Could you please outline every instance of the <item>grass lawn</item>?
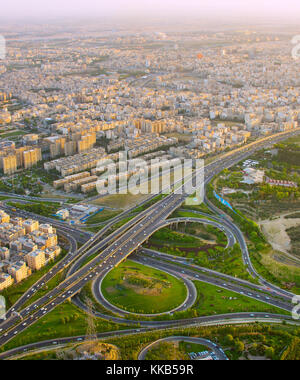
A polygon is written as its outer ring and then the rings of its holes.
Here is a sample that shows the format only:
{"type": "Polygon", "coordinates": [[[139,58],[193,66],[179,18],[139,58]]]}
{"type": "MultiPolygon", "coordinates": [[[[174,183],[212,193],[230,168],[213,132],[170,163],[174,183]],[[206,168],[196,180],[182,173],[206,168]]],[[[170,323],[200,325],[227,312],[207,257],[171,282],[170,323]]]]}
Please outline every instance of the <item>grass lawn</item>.
{"type": "MultiPolygon", "coordinates": [[[[180,211],[176,210],[171,216],[170,218],[192,218],[205,219],[214,221],[211,219],[202,215],[198,214],[196,214],[188,210],[182,210],[180,211]]],[[[206,212],[205,210],[204,212],[206,212]]]]}
{"type": "Polygon", "coordinates": [[[200,248],[203,244],[199,238],[192,236],[190,236],[180,232],[170,230],[169,228],[162,228],[162,229],[153,234],[149,241],[150,244],[154,243],[159,244],[163,244],[164,246],[171,247],[200,248]]]}
{"type": "Polygon", "coordinates": [[[184,351],[180,350],[177,342],[160,342],[149,350],[145,358],[145,360],[151,360],[155,361],[160,360],[187,360],[188,358],[184,351]]]}
{"type": "Polygon", "coordinates": [[[11,131],[13,132],[2,133],[0,134],[0,138],[9,138],[22,136],[26,134],[26,132],[22,131],[11,131]]]}
{"type": "Polygon", "coordinates": [[[14,202],[9,202],[9,205],[18,209],[22,210],[47,217],[53,217],[53,216],[61,207],[59,204],[55,203],[46,202],[40,203],[36,202],[23,204],[22,203],[14,202]]]}
{"type": "Polygon", "coordinates": [[[155,314],[170,311],[183,303],[187,295],[187,291],[183,282],[168,274],[152,268],[130,261],[126,261],[117,268],[110,272],[103,281],[102,286],[103,294],[107,300],[116,306],[131,312],[143,314],[155,314]]]}
{"type": "Polygon", "coordinates": [[[85,258],[81,264],[79,268],[81,268],[85,266],[86,264],[90,262],[94,259],[101,254],[101,251],[99,251],[95,253],[90,256],[85,258]]]}
{"type": "Polygon", "coordinates": [[[82,226],[82,229],[83,227],[85,231],[89,231],[96,234],[98,232],[104,228],[106,226],[104,225],[100,225],[98,226],[90,227],[86,227],[82,226]]]}
{"type": "Polygon", "coordinates": [[[104,222],[120,214],[120,212],[111,210],[104,209],[104,210],[93,216],[89,218],[86,222],[87,225],[97,224],[103,222],[104,222]]]}
{"type": "MultiPolygon", "coordinates": [[[[104,235],[105,238],[120,228],[127,223],[132,219],[134,218],[134,216],[130,216],[118,222],[111,227],[104,235]]],[[[98,228],[99,230],[99,227],[95,227],[93,228],[98,228]]],[[[96,232],[95,230],[94,232],[96,232]]]]}
{"type": "MultiPolygon", "coordinates": [[[[184,206],[184,210],[189,211],[189,210],[201,212],[212,215],[214,215],[214,214],[208,207],[205,203],[201,203],[200,205],[190,206],[186,205],[184,206]]],[[[196,216],[197,218],[197,214],[193,214],[195,218],[196,216]]]]}
{"type": "Polygon", "coordinates": [[[187,342],[182,341],[180,342],[179,343],[179,350],[187,354],[187,359],[189,358],[188,355],[190,353],[196,353],[206,351],[211,351],[209,347],[199,344],[187,342]]]}
{"type": "MultiPolygon", "coordinates": [[[[86,314],[70,302],[66,302],[59,306],[40,320],[6,344],[1,350],[4,351],[20,346],[51,339],[77,336],[85,334],[87,329],[86,314]]],[[[96,319],[96,327],[98,332],[104,332],[118,330],[126,328],[125,325],[120,325],[112,323],[100,319],[96,319]]]]}
{"type": "Polygon", "coordinates": [[[296,294],[300,294],[300,270],[299,265],[294,265],[283,259],[280,263],[281,258],[285,256],[280,253],[276,253],[272,248],[268,248],[261,252],[257,252],[254,248],[250,247],[250,254],[252,262],[256,270],[265,278],[279,286],[288,289],[296,294]]]}
{"type": "Polygon", "coordinates": [[[197,311],[198,316],[203,316],[242,312],[261,312],[290,315],[289,313],[280,309],[240,294],[217,287],[213,285],[208,284],[198,281],[194,281],[198,293],[197,300],[193,307],[193,309],[197,311]]]}

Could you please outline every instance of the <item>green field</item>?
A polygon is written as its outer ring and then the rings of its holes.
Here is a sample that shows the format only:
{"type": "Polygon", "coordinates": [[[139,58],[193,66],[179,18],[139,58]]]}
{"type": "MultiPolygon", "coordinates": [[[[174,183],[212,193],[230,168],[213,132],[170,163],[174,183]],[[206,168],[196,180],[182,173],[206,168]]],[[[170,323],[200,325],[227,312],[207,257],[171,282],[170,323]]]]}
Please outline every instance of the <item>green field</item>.
{"type": "Polygon", "coordinates": [[[288,314],[288,312],[248,297],[231,291],[198,281],[195,281],[195,285],[197,289],[197,300],[193,307],[193,309],[197,311],[197,316],[204,316],[218,314],[222,314],[242,312],[262,312],[278,314],[288,314]]]}
{"type": "Polygon", "coordinates": [[[150,268],[130,261],[126,261],[117,268],[110,272],[103,281],[102,286],[102,291],[105,298],[114,305],[130,312],[144,314],[156,314],[170,311],[183,303],[187,295],[187,291],[183,282],[172,276],[155,269],[150,268]]]}
{"type": "Polygon", "coordinates": [[[180,350],[177,342],[160,342],[149,350],[146,355],[145,360],[151,360],[155,361],[160,360],[187,360],[188,358],[184,351],[180,350]]]}
{"type": "Polygon", "coordinates": [[[22,210],[47,217],[53,217],[60,208],[60,205],[56,203],[45,202],[41,203],[26,203],[26,204],[15,202],[9,202],[8,204],[14,208],[22,210]]]}
{"type": "Polygon", "coordinates": [[[26,132],[22,131],[11,131],[13,132],[2,133],[0,134],[0,138],[9,138],[18,137],[22,136],[26,134],[26,132]]]}
{"type": "Polygon", "coordinates": [[[120,212],[118,211],[116,211],[104,209],[104,210],[93,216],[89,218],[86,222],[87,225],[91,225],[101,223],[113,218],[114,217],[120,214],[120,212]]]}
{"type": "Polygon", "coordinates": [[[187,354],[190,353],[196,353],[204,351],[211,351],[209,347],[199,344],[182,341],[180,342],[179,343],[179,349],[187,354]]]}

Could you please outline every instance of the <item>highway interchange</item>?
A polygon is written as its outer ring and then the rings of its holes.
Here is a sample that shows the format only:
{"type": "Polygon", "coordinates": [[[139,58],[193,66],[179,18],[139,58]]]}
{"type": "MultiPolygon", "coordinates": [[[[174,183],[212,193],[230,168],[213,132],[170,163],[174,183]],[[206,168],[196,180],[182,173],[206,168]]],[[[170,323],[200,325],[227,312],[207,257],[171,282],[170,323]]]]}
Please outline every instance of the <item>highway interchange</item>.
{"type": "MultiPolygon", "coordinates": [[[[180,208],[186,198],[185,194],[176,194],[172,193],[136,216],[130,221],[107,237],[102,239],[113,224],[109,224],[97,234],[92,237],[78,250],[71,249],[67,256],[55,267],[54,272],[57,273],[66,267],[70,267],[73,262],[79,263],[62,283],[43,297],[25,309],[21,310],[23,300],[15,305],[8,315],[9,318],[0,325],[0,347],[33,324],[67,299],[75,296],[87,282],[103,278],[106,274],[140,247],[167,219],[176,209],[180,208]],[[100,253],[84,266],[80,267],[86,258],[94,255],[100,253]],[[14,310],[19,310],[19,316],[11,315],[14,310]]],[[[290,312],[292,294],[270,284],[259,276],[252,266],[245,240],[239,228],[221,213],[223,228],[230,230],[241,246],[244,261],[250,274],[261,282],[265,290],[269,295],[262,299],[265,302],[279,307],[290,312]]],[[[205,182],[207,183],[217,174],[224,169],[233,165],[249,156],[256,150],[270,146],[299,132],[299,131],[273,137],[267,142],[258,142],[250,147],[246,147],[238,152],[233,152],[225,158],[223,157],[205,167],[205,182]]],[[[191,269],[186,269],[184,274],[192,278],[211,283],[226,288],[222,274],[218,274],[221,280],[208,274],[194,274],[191,269]],[[211,282],[214,277],[216,282],[211,282]]],[[[201,322],[197,318],[193,320],[168,321],[156,323],[152,322],[156,328],[177,325],[182,326],[201,322]]],[[[156,266],[171,271],[178,271],[178,266],[173,263],[164,263],[153,258],[147,258],[147,265],[156,266]]],[[[252,319],[257,317],[269,319],[279,317],[262,315],[258,313],[252,314],[243,313],[232,316],[232,320],[244,317],[252,319]]],[[[71,237],[74,232],[78,239],[78,230],[66,226],[65,235],[72,241],[71,237]]],[[[240,293],[243,285],[226,283],[229,289],[240,293]]],[[[48,278],[44,278],[43,282],[46,283],[54,275],[53,269],[48,278]]],[[[251,296],[245,293],[246,296],[258,299],[258,295],[251,291],[251,296]]],[[[214,320],[214,317],[206,317],[208,322],[214,320]]],[[[26,303],[31,296],[26,294],[26,303]]],[[[289,317],[281,316],[282,319],[290,319],[289,317]]],[[[54,224],[52,220],[44,223],[54,224]]],[[[126,324],[130,324],[129,320],[125,320],[126,324]]],[[[64,226],[59,226],[61,230],[64,226]]]]}

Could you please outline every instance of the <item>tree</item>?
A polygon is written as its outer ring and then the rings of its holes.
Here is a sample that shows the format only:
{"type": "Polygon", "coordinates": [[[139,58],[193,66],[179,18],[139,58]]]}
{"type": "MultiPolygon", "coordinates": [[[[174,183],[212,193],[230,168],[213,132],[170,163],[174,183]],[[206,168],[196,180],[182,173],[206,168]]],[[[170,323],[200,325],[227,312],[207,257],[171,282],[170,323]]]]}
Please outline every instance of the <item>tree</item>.
{"type": "Polygon", "coordinates": [[[238,352],[243,352],[245,350],[245,346],[243,342],[239,340],[238,339],[235,343],[235,347],[238,352]]]}
{"type": "Polygon", "coordinates": [[[233,336],[230,334],[228,334],[225,338],[226,344],[227,344],[231,345],[234,340],[233,336]]]}
{"type": "Polygon", "coordinates": [[[275,351],[273,347],[268,347],[265,352],[266,357],[270,359],[274,359],[273,358],[275,354],[275,351]]]}

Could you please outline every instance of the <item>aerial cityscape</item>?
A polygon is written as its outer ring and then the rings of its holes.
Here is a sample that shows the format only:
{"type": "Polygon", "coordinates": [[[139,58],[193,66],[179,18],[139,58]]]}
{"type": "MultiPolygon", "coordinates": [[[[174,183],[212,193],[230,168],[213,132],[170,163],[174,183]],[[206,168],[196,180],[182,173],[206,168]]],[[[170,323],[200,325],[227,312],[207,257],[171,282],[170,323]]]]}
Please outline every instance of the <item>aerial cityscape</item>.
{"type": "Polygon", "coordinates": [[[300,360],[300,7],[296,1],[248,1],[243,4],[234,0],[168,0],[164,2],[140,0],[85,1],[46,1],[44,7],[37,0],[13,0],[4,6],[0,16],[0,360],[103,360],[103,376],[127,375],[134,379],[144,374],[199,376],[199,361],[240,360],[300,360]],[[163,365],[168,360],[179,361],[178,366],[163,365]]]}

